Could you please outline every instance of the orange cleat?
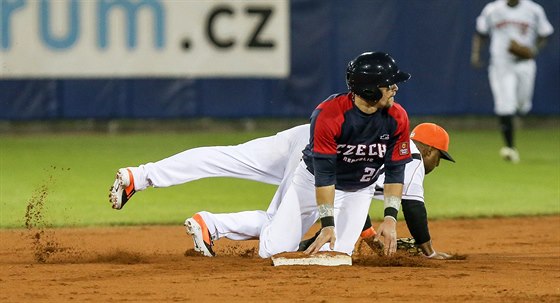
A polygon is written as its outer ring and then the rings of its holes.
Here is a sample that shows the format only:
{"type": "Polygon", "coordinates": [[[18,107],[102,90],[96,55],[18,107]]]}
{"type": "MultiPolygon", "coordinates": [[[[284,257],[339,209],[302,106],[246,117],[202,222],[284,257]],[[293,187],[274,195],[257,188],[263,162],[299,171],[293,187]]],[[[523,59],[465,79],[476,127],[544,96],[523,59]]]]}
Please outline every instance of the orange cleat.
{"type": "Polygon", "coordinates": [[[118,170],[113,186],[110,189],[109,198],[109,202],[112,203],[112,208],[118,210],[122,209],[136,191],[134,185],[134,178],[130,169],[122,168],[118,170]]]}
{"type": "Polygon", "coordinates": [[[187,234],[191,235],[194,243],[194,250],[200,253],[205,256],[210,257],[216,256],[212,248],[213,244],[212,238],[207,226],[203,219],[201,215],[197,213],[193,217],[186,220],[184,224],[186,228],[187,234]]]}

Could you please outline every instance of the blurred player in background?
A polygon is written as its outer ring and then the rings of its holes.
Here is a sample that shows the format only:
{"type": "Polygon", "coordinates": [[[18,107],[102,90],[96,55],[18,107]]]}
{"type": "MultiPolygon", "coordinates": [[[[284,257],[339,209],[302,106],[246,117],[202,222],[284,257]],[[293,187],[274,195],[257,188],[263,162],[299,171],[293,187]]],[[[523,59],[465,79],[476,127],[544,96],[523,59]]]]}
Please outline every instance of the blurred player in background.
{"type": "Polygon", "coordinates": [[[494,100],[494,112],[498,116],[505,145],[500,151],[501,157],[513,163],[520,162],[519,153],[515,146],[515,132],[513,119],[516,114],[525,115],[531,110],[536,72],[536,64],[534,59],[546,42],[546,37],[553,33],[553,28],[548,20],[542,7],[531,0],[497,0],[487,4],[476,21],[476,32],[473,38],[471,57],[471,64],[479,69],[482,65],[480,54],[482,45],[490,38],[490,61],[488,69],[489,80],[494,100]]]}

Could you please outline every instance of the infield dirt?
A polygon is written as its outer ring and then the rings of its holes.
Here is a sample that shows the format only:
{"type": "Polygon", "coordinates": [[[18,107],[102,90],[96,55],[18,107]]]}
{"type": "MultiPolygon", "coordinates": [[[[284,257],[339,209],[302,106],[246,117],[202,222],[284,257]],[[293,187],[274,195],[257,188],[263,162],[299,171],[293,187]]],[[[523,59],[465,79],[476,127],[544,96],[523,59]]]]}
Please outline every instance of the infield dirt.
{"type": "MultiPolygon", "coordinates": [[[[187,302],[191,301],[252,302],[355,302],[359,301],[396,302],[560,302],[560,216],[543,217],[432,221],[430,227],[436,249],[447,252],[458,254],[462,260],[437,261],[402,254],[389,258],[376,256],[367,246],[360,246],[353,258],[354,265],[337,267],[303,266],[272,267],[270,259],[258,258],[256,241],[233,242],[226,239],[217,241],[215,247],[218,257],[210,258],[197,255],[192,249],[192,242],[181,225],[170,227],[141,227],[5,230],[1,231],[0,257],[0,302],[103,302],[116,301],[187,302]]],[[[407,236],[405,224],[399,223],[399,236],[407,236]]]]}

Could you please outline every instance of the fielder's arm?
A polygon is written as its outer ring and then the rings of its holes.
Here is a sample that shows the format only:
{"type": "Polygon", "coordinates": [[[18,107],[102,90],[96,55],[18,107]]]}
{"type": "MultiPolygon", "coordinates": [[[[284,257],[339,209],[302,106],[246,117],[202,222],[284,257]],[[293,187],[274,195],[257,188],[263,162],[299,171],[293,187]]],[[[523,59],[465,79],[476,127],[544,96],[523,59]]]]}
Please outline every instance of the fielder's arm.
{"type": "Polygon", "coordinates": [[[471,65],[476,68],[481,68],[484,64],[482,60],[481,59],[481,49],[486,45],[488,40],[488,36],[480,34],[481,33],[475,33],[472,39],[471,58],[470,57],[471,65]]]}
{"type": "Polygon", "coordinates": [[[536,44],[536,50],[535,57],[539,51],[545,47],[548,41],[547,37],[539,36],[538,36],[536,44]]]}
{"type": "Polygon", "coordinates": [[[412,236],[415,240],[416,244],[422,251],[425,256],[436,259],[448,259],[452,257],[445,253],[438,252],[433,248],[428,226],[427,213],[426,208],[424,203],[420,201],[414,200],[403,199],[402,204],[403,212],[407,226],[412,236]]]}

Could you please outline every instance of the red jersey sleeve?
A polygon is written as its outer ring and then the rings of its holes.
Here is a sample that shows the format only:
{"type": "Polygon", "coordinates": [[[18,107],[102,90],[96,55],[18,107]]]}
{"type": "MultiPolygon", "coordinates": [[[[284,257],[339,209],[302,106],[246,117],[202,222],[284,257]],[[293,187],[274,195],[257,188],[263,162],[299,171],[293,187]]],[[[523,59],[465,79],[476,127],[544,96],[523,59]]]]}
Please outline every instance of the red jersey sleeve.
{"type": "Polygon", "coordinates": [[[392,150],[390,157],[387,157],[385,163],[391,165],[397,165],[405,161],[407,162],[410,161],[411,154],[410,149],[410,140],[409,121],[407,113],[403,107],[399,103],[394,103],[392,107],[389,110],[389,114],[395,119],[396,123],[396,129],[394,135],[395,139],[394,144],[390,150],[392,150]]]}
{"type": "Polygon", "coordinates": [[[340,108],[339,104],[332,101],[328,101],[321,104],[317,107],[317,116],[312,123],[314,123],[313,132],[313,153],[316,155],[337,155],[337,143],[336,141],[340,134],[341,130],[341,126],[344,121],[344,113],[347,108],[340,108]]]}

